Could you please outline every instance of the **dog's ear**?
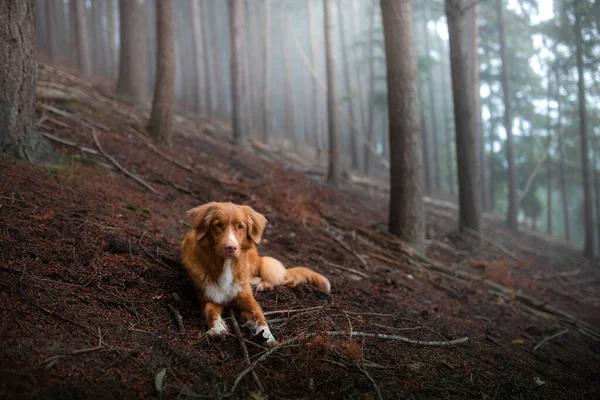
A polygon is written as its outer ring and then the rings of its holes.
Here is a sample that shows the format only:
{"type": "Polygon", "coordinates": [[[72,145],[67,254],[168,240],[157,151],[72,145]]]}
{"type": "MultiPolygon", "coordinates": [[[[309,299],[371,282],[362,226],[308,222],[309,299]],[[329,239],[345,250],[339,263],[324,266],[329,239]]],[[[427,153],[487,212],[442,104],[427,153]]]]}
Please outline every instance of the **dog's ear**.
{"type": "Polygon", "coordinates": [[[200,240],[207,234],[210,223],[212,216],[212,212],[214,208],[215,203],[211,202],[187,211],[187,214],[191,220],[192,226],[196,231],[196,236],[197,240],[200,240]]]}
{"type": "Polygon", "coordinates": [[[260,243],[263,232],[268,221],[263,215],[257,212],[249,206],[241,206],[246,216],[248,228],[248,236],[254,243],[258,244],[260,243]]]}

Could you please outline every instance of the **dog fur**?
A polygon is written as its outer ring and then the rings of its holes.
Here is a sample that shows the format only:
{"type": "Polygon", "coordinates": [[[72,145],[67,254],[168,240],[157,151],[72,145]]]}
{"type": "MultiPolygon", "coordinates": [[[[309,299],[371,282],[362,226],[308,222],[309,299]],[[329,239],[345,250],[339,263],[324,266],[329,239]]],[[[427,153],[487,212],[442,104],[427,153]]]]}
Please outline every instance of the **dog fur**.
{"type": "Polygon", "coordinates": [[[211,202],[187,211],[194,228],[186,236],[182,244],[182,259],[183,265],[195,288],[199,302],[203,305],[204,313],[208,327],[207,335],[215,336],[227,333],[228,329],[221,316],[224,307],[230,304],[237,306],[255,334],[262,334],[270,345],[277,343],[270,331],[260,307],[254,298],[251,285],[255,285],[258,291],[269,290],[278,285],[285,285],[293,287],[306,282],[326,292],[330,292],[330,282],[323,276],[306,267],[285,268],[282,263],[272,257],[260,257],[256,247],[260,242],[267,221],[265,217],[248,206],[241,206],[230,203],[211,202]]]}

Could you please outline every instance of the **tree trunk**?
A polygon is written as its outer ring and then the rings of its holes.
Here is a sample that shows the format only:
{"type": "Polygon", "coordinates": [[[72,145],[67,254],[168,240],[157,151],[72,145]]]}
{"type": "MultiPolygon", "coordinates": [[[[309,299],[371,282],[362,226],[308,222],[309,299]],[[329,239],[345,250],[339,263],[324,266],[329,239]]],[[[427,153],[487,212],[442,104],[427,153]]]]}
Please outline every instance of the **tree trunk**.
{"type": "MultiPolygon", "coordinates": [[[[594,168],[592,172],[593,172],[594,178],[595,200],[596,216],[595,220],[597,225],[597,254],[600,253],[600,180],[598,168],[594,168]]],[[[600,146],[598,143],[598,139],[596,136],[595,140],[594,151],[593,165],[597,166],[600,159],[600,146]]]]}
{"type": "Polygon", "coordinates": [[[120,18],[120,44],[119,77],[117,83],[117,93],[129,99],[137,104],[146,104],[148,101],[148,84],[146,64],[146,46],[143,27],[144,23],[144,5],[137,0],[119,0],[120,18]]]}
{"type": "Polygon", "coordinates": [[[374,39],[375,30],[374,29],[376,13],[376,7],[373,3],[370,18],[368,34],[369,36],[368,64],[369,62],[368,73],[368,93],[367,100],[368,104],[367,121],[367,137],[368,143],[365,144],[364,149],[364,153],[363,170],[364,174],[369,174],[371,167],[371,150],[369,147],[369,143],[374,145],[374,125],[375,121],[374,117],[375,107],[374,101],[375,97],[375,71],[374,48],[375,48],[374,39]]]}
{"type": "Polygon", "coordinates": [[[174,41],[174,25],[173,0],[160,0],[156,2],[157,12],[156,28],[157,30],[157,53],[156,78],[152,110],[148,128],[149,134],[157,143],[166,144],[170,146],[171,142],[172,128],[172,107],[174,100],[175,66],[174,41]]]}
{"type": "MultiPolygon", "coordinates": [[[[311,134],[312,144],[316,150],[317,158],[318,160],[321,152],[320,149],[320,138],[319,109],[318,105],[319,93],[317,89],[317,81],[309,74],[310,84],[310,93],[308,97],[311,105],[310,112],[312,114],[310,117],[310,126],[309,130],[311,134]]],[[[311,4],[311,0],[306,0],[307,14],[307,31],[309,38],[309,60],[312,68],[317,70],[315,61],[316,45],[314,35],[316,29],[314,26],[314,21],[311,4]]]]}
{"type": "Polygon", "coordinates": [[[326,65],[327,87],[328,134],[329,139],[327,183],[334,187],[338,187],[341,180],[341,163],[339,151],[339,137],[337,119],[336,101],[335,80],[335,67],[331,39],[332,41],[332,17],[331,9],[333,0],[324,0],[324,23],[325,45],[326,65]]]}
{"type": "Polygon", "coordinates": [[[501,51],[501,59],[502,67],[501,74],[505,112],[504,113],[504,124],[506,132],[506,155],[508,167],[507,175],[508,195],[508,204],[507,223],[508,227],[514,230],[518,230],[518,208],[516,186],[516,180],[514,140],[512,130],[512,122],[513,124],[509,74],[509,70],[506,45],[503,0],[497,0],[497,11],[499,27],[499,39],[501,51]]]}
{"type": "Polygon", "coordinates": [[[55,160],[55,155],[53,149],[41,136],[37,130],[35,115],[36,87],[36,68],[34,42],[35,35],[34,18],[34,2],[30,0],[2,0],[0,4],[0,38],[2,38],[2,52],[3,56],[0,60],[0,123],[0,151],[34,162],[50,162],[55,160]]]}
{"type": "Polygon", "coordinates": [[[269,140],[271,129],[271,105],[270,92],[271,70],[271,0],[264,0],[265,16],[264,15],[265,20],[264,25],[265,25],[264,38],[264,59],[265,65],[264,72],[262,96],[262,103],[264,108],[263,119],[263,126],[262,141],[266,144],[269,140]]]}
{"type": "Polygon", "coordinates": [[[383,22],[387,71],[389,136],[390,152],[390,180],[389,231],[418,250],[422,250],[424,246],[424,217],[421,150],[419,146],[421,132],[419,96],[417,81],[416,59],[413,44],[412,16],[410,0],[381,0],[381,10],[383,22]]]}
{"type": "Polygon", "coordinates": [[[203,37],[201,23],[201,17],[200,4],[198,0],[189,0],[191,12],[192,26],[194,53],[194,62],[196,79],[195,98],[196,112],[200,114],[206,113],[207,109],[206,104],[206,98],[203,98],[203,87],[205,82],[203,66],[204,59],[208,57],[203,54],[203,37]]]}
{"type": "Polygon", "coordinates": [[[244,5],[243,0],[229,0],[230,26],[231,54],[231,90],[232,108],[233,138],[236,144],[239,144],[248,137],[245,131],[245,116],[244,114],[245,88],[243,64],[243,39],[242,39],[244,19],[244,5]]]}
{"type": "Polygon", "coordinates": [[[285,133],[291,140],[293,146],[297,151],[298,141],[295,126],[295,117],[292,75],[290,59],[290,49],[289,38],[290,34],[289,29],[289,23],[286,2],[288,0],[282,0],[281,4],[283,39],[283,57],[282,70],[284,97],[284,119],[285,133]]]}
{"type": "Polygon", "coordinates": [[[85,10],[85,0],[71,0],[74,1],[75,21],[75,32],[74,32],[77,50],[76,49],[78,67],[83,78],[84,79],[89,79],[91,73],[88,34],[87,22],[85,10]]]}
{"type": "MultiPolygon", "coordinates": [[[[431,123],[431,132],[430,139],[431,137],[432,157],[433,155],[432,164],[433,170],[431,171],[433,180],[434,189],[437,191],[441,190],[441,177],[440,166],[439,143],[438,137],[437,116],[435,104],[435,97],[433,85],[433,75],[429,69],[427,74],[428,78],[428,92],[431,123]]],[[[427,25],[428,20],[426,15],[424,15],[423,33],[425,54],[428,58],[430,55],[429,32],[427,25]]]]}
{"type": "MultiPolygon", "coordinates": [[[[203,68],[204,76],[204,80],[203,84],[204,88],[204,94],[205,110],[208,115],[212,115],[213,110],[212,89],[212,83],[210,69],[210,59],[213,57],[209,40],[208,22],[209,16],[209,12],[207,0],[204,0],[201,5],[200,12],[200,22],[202,42],[202,47],[204,51],[203,56],[204,70],[203,68]]],[[[191,0],[196,2],[199,0],[191,0]]]]}
{"type": "Polygon", "coordinates": [[[442,106],[443,118],[445,130],[446,164],[448,179],[449,191],[453,196],[455,192],[454,165],[452,158],[453,151],[452,138],[451,120],[449,120],[449,111],[448,107],[449,103],[447,94],[448,92],[447,71],[448,67],[445,60],[446,60],[447,53],[444,49],[443,43],[443,39],[440,38],[438,42],[439,44],[439,52],[441,59],[441,66],[440,70],[441,76],[442,106]]]}
{"type": "Polygon", "coordinates": [[[351,125],[358,125],[358,122],[355,117],[354,96],[353,90],[354,88],[350,68],[350,64],[348,56],[343,14],[344,14],[344,9],[341,0],[338,0],[338,19],[341,42],[340,43],[342,54],[342,62],[344,71],[345,85],[347,93],[347,99],[348,111],[351,128],[349,129],[350,141],[351,165],[351,169],[358,170],[360,166],[360,159],[357,134],[351,125]]]}
{"type": "Polygon", "coordinates": [[[547,133],[548,137],[547,140],[548,158],[546,162],[546,181],[547,197],[546,201],[547,211],[547,232],[549,235],[553,235],[552,216],[553,218],[552,201],[552,164],[551,160],[552,160],[551,154],[552,154],[550,147],[552,142],[552,134],[551,111],[550,105],[551,97],[551,93],[550,76],[548,73],[548,81],[547,112],[547,133]]]}
{"type": "Polygon", "coordinates": [[[209,28],[211,36],[210,39],[212,46],[211,56],[214,60],[214,77],[216,97],[216,107],[217,113],[221,116],[225,115],[225,89],[223,75],[223,66],[222,53],[223,49],[220,47],[218,27],[219,28],[217,2],[210,0],[206,0],[206,4],[212,4],[212,11],[208,20],[209,28]]]}
{"type": "MultiPolygon", "coordinates": [[[[56,1],[48,1],[46,4],[46,28],[48,48],[46,49],[50,62],[54,62],[57,56],[56,23],[55,19],[57,3],[56,1]]],[[[11,1],[8,2],[10,5],[11,1]]]]}
{"type": "Polygon", "coordinates": [[[107,21],[107,30],[108,44],[109,58],[108,62],[109,66],[108,75],[111,81],[116,79],[117,61],[116,36],[117,32],[116,19],[115,15],[116,13],[116,6],[114,0],[108,0],[107,21]]]}
{"type": "MultiPolygon", "coordinates": [[[[563,135],[558,135],[558,145],[560,160],[560,188],[561,186],[563,217],[565,234],[565,238],[569,243],[571,239],[570,232],[569,198],[566,177],[565,146],[563,135]]],[[[555,74],[557,85],[556,91],[558,108],[557,134],[562,131],[562,103],[560,97],[559,75],[557,70],[555,70],[555,74]]]]}
{"type": "MultiPolygon", "coordinates": [[[[420,119],[422,136],[421,143],[422,158],[424,166],[423,171],[423,176],[425,187],[425,193],[430,193],[433,188],[433,175],[431,166],[430,153],[429,154],[430,145],[428,124],[426,122],[425,112],[422,107],[420,110],[420,119]]],[[[422,93],[420,93],[419,98],[423,99],[422,93]]],[[[421,92],[423,85],[419,85],[421,92]]]]}
{"type": "Polygon", "coordinates": [[[465,0],[445,0],[446,15],[448,23],[454,107],[454,118],[455,122],[459,193],[459,230],[466,228],[479,232],[481,228],[481,196],[479,159],[478,154],[479,150],[475,115],[478,111],[475,108],[472,65],[468,59],[468,55],[465,20],[462,10],[465,6],[465,0]]]}
{"type": "Polygon", "coordinates": [[[583,179],[584,202],[583,206],[585,235],[584,255],[591,257],[594,255],[594,237],[593,214],[589,159],[588,126],[586,106],[584,68],[583,51],[583,43],[580,22],[580,10],[578,9],[581,4],[581,0],[575,1],[575,21],[574,32],[575,36],[578,82],[579,115],[580,123],[581,147],[581,152],[583,179]]]}

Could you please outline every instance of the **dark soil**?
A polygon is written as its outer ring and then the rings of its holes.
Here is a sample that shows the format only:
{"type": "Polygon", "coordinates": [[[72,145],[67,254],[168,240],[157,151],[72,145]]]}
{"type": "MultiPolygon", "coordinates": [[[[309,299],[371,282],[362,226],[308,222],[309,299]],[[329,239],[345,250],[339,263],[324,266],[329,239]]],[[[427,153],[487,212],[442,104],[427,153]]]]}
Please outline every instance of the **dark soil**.
{"type": "MultiPolygon", "coordinates": [[[[204,337],[205,323],[180,264],[180,242],[188,228],[185,210],[208,201],[229,201],[253,206],[270,220],[260,250],[283,261],[287,265],[308,265],[331,279],[331,296],[309,287],[281,288],[257,296],[279,341],[287,343],[255,366],[256,375],[266,390],[260,394],[250,373],[243,377],[233,394],[233,398],[376,398],[376,387],[384,398],[583,399],[598,398],[600,391],[600,343],[574,325],[524,306],[511,295],[501,296],[482,285],[432,271],[416,259],[392,250],[360,230],[384,235],[387,199],[380,185],[366,185],[347,180],[338,192],[322,184],[321,168],[309,168],[300,160],[257,146],[241,150],[230,145],[224,122],[178,117],[173,147],[159,150],[194,170],[190,171],[169,162],[146,145],[143,114],[126,104],[118,102],[104,89],[91,87],[46,65],[39,68],[40,85],[68,86],[80,98],[41,100],[38,108],[42,131],[96,150],[90,125],[95,125],[100,144],[124,167],[143,178],[159,192],[155,195],[113,167],[106,158],[55,143],[63,156],[59,166],[36,166],[0,156],[0,398],[133,398],[216,397],[229,393],[246,364],[235,335],[212,341],[204,337]],[[445,341],[468,336],[468,342],[449,346],[430,346],[373,338],[350,337],[350,332],[393,334],[421,341],[445,341]],[[363,270],[360,261],[330,236],[337,236],[366,260],[369,270],[363,270]],[[84,124],[43,108],[41,102],[78,116],[84,124]],[[186,331],[180,332],[167,303],[180,312],[186,331]],[[155,376],[166,368],[161,393],[155,387],[155,376]],[[534,349],[541,341],[567,328],[567,332],[534,349]],[[359,270],[366,278],[333,265],[359,270]],[[329,336],[328,331],[344,332],[338,336],[329,336]]],[[[494,243],[456,233],[455,212],[451,205],[430,200],[427,207],[428,256],[452,268],[485,277],[508,288],[519,289],[596,327],[600,324],[599,263],[581,257],[576,249],[531,233],[508,233],[496,217],[486,217],[484,235],[494,243]]],[[[266,350],[242,327],[252,363],[266,350]]]]}

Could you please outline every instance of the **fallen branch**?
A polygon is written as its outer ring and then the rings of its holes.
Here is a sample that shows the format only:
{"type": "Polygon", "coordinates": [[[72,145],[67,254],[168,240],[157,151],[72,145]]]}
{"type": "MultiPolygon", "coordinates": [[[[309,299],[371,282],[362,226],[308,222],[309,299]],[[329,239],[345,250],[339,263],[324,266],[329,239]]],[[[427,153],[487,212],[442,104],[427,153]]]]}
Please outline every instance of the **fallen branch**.
{"type": "MultiPolygon", "coordinates": [[[[466,342],[469,340],[469,337],[464,337],[457,339],[445,341],[427,341],[415,340],[408,338],[402,336],[378,333],[358,332],[350,332],[349,336],[364,337],[383,339],[390,340],[394,340],[417,345],[426,346],[447,346],[454,345],[466,342]]],[[[328,331],[327,334],[331,336],[346,336],[349,334],[347,332],[337,331],[328,331]]]]}
{"type": "Polygon", "coordinates": [[[92,132],[94,140],[100,152],[120,170],[126,175],[132,179],[133,179],[157,195],[158,191],[155,188],[139,177],[132,173],[127,170],[110,155],[103,149],[98,139],[96,132],[94,128],[92,128],[92,132]]]}
{"type": "Polygon", "coordinates": [[[49,133],[42,132],[42,136],[56,142],[69,146],[79,149],[81,151],[96,155],[99,154],[98,151],[82,146],[79,145],[74,142],[68,140],[62,139],[49,133]]]}
{"type": "Polygon", "coordinates": [[[366,274],[362,272],[352,268],[342,266],[328,261],[321,257],[321,260],[331,267],[349,272],[360,276],[365,278],[369,278],[369,275],[366,274]]]}
{"type": "Polygon", "coordinates": [[[302,309],[294,309],[278,310],[266,312],[263,313],[264,316],[274,315],[285,314],[299,313],[322,309],[327,307],[327,305],[323,306],[318,306],[302,309]]]}
{"type": "Polygon", "coordinates": [[[160,150],[152,143],[150,142],[148,138],[143,135],[130,127],[129,131],[133,133],[138,137],[143,140],[148,148],[156,154],[175,165],[178,167],[183,169],[189,172],[195,172],[195,170],[190,166],[183,164],[160,150]]]}
{"type": "Polygon", "coordinates": [[[324,232],[333,239],[337,242],[347,251],[356,257],[361,263],[364,269],[368,270],[368,265],[367,263],[362,256],[355,251],[351,248],[339,238],[334,235],[333,233],[329,232],[329,230],[325,229],[324,232]]]}
{"type": "Polygon", "coordinates": [[[47,104],[41,103],[41,107],[56,114],[72,120],[77,122],[93,130],[97,128],[106,131],[111,131],[108,127],[102,124],[93,121],[85,120],[81,118],[74,114],[68,112],[54,107],[47,104]]]}
{"type": "Polygon", "coordinates": [[[536,345],[533,349],[534,352],[539,348],[546,342],[553,339],[557,338],[565,334],[569,331],[568,329],[564,329],[564,330],[559,332],[554,335],[544,338],[540,343],[536,345]]]}
{"type": "MultiPolygon", "coordinates": [[[[240,347],[244,356],[245,362],[247,366],[250,366],[251,364],[248,351],[243,338],[239,324],[236,319],[234,311],[230,309],[230,314],[232,321],[240,347]]],[[[264,392],[264,387],[260,381],[254,370],[252,370],[251,373],[254,380],[258,388],[262,392],[264,392]]]]}
{"type": "Polygon", "coordinates": [[[483,235],[476,231],[469,228],[465,228],[466,231],[484,241],[496,247],[500,250],[505,254],[516,261],[519,261],[518,257],[501,244],[498,242],[491,239],[485,238],[483,235]]]}
{"type": "Polygon", "coordinates": [[[166,305],[169,310],[173,316],[175,320],[179,330],[181,334],[185,334],[185,329],[182,318],[178,310],[173,307],[172,305],[167,303],[166,305]]]}

